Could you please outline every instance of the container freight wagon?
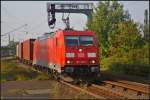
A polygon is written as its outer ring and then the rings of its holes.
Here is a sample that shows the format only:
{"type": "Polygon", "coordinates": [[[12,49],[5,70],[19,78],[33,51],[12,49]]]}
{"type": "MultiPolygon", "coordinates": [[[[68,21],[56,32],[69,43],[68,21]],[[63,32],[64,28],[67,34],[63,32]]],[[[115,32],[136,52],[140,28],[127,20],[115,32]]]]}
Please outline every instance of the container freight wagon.
{"type": "Polygon", "coordinates": [[[36,40],[34,39],[27,39],[29,40],[24,40],[26,41],[22,42],[23,49],[22,47],[23,51],[22,49],[23,52],[23,56],[22,59],[24,63],[31,64],[32,64],[33,58],[33,42],[36,40]]]}
{"type": "Polygon", "coordinates": [[[18,60],[19,56],[19,45],[20,44],[16,45],[16,57],[18,60]]]}
{"type": "Polygon", "coordinates": [[[22,48],[23,49],[22,43],[19,43],[18,46],[18,56],[19,60],[22,60],[23,56],[22,48]]]}

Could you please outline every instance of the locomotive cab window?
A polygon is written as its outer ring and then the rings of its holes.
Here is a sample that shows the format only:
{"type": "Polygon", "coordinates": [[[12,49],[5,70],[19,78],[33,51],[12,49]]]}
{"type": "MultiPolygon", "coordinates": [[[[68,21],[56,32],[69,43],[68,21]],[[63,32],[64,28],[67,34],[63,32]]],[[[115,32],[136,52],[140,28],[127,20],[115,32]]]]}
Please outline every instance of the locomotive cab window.
{"type": "Polygon", "coordinates": [[[82,46],[86,46],[93,45],[93,36],[65,36],[65,45],[68,46],[77,46],[81,45],[82,46]]]}
{"type": "Polygon", "coordinates": [[[79,37],[77,36],[65,36],[65,45],[68,46],[78,46],[79,45],[78,41],[79,43],[79,37]]]}
{"type": "Polygon", "coordinates": [[[91,36],[80,36],[80,45],[85,46],[93,45],[93,37],[91,36]]]}

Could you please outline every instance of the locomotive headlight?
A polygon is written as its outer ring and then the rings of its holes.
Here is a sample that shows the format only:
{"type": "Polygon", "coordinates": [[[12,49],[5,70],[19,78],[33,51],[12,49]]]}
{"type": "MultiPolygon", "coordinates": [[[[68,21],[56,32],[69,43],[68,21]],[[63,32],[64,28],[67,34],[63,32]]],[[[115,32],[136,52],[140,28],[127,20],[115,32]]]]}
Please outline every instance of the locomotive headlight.
{"type": "Polygon", "coordinates": [[[79,52],[82,52],[82,49],[80,47],[79,52]]]}
{"type": "Polygon", "coordinates": [[[66,53],[66,57],[74,57],[76,55],[73,53],[66,53]]]}
{"type": "Polygon", "coordinates": [[[88,53],[88,57],[96,57],[96,53],[88,53]]]}
{"type": "Polygon", "coordinates": [[[67,60],[66,63],[69,64],[73,64],[75,62],[72,60],[67,60]]]}
{"type": "Polygon", "coordinates": [[[96,61],[94,60],[89,60],[90,65],[91,64],[95,64],[96,61]]]}
{"type": "Polygon", "coordinates": [[[90,62],[94,64],[95,62],[95,60],[93,60],[90,62]]]}
{"type": "Polygon", "coordinates": [[[70,62],[71,61],[67,60],[67,64],[70,64],[70,62]]]}
{"type": "Polygon", "coordinates": [[[98,72],[99,71],[99,67],[91,67],[91,72],[98,72]]]}

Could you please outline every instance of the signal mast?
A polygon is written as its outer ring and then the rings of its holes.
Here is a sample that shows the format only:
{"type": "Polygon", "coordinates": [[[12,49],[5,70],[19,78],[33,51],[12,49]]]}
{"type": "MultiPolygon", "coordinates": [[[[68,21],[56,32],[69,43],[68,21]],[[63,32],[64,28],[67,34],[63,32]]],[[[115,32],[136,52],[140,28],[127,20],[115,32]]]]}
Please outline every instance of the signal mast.
{"type": "Polygon", "coordinates": [[[56,13],[63,13],[62,17],[62,21],[65,23],[66,27],[65,29],[68,30],[70,29],[69,17],[70,13],[82,13],[86,15],[87,15],[87,16],[89,20],[92,16],[93,8],[93,3],[47,3],[48,20],[48,27],[49,25],[50,29],[53,29],[55,26],[56,21],[55,14],[56,13]],[[64,17],[64,13],[69,13],[67,17],[65,19],[64,17]]]}

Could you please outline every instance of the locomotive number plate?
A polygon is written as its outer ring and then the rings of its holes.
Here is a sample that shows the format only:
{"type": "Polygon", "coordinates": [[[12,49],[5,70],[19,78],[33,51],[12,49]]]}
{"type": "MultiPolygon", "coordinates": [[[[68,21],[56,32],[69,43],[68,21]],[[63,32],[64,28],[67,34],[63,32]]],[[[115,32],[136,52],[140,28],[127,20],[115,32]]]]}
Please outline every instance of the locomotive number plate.
{"type": "Polygon", "coordinates": [[[81,61],[76,61],[77,64],[82,64],[86,63],[86,61],[80,60],[81,61]]]}
{"type": "Polygon", "coordinates": [[[84,53],[78,53],[78,57],[84,57],[84,53]]]}

